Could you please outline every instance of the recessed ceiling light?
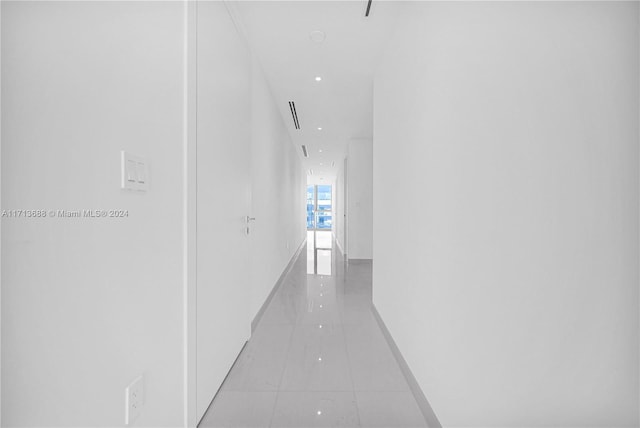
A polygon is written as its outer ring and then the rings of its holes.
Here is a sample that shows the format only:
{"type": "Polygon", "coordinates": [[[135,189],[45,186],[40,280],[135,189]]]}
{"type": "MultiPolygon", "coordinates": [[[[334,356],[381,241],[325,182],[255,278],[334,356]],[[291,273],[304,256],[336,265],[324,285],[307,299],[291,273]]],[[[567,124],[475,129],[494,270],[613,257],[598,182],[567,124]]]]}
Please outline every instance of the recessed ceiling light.
{"type": "Polygon", "coordinates": [[[322,152],[324,151],[321,149],[319,149],[320,154],[322,152]]]}
{"type": "Polygon", "coordinates": [[[322,43],[325,39],[326,35],[323,31],[319,30],[315,30],[310,32],[309,36],[311,40],[317,43],[322,43]]]}
{"type": "Polygon", "coordinates": [[[319,81],[318,82],[322,80],[322,77],[318,76],[316,76],[315,79],[315,81],[319,81]]]}
{"type": "Polygon", "coordinates": [[[317,130],[321,131],[323,128],[322,127],[318,127],[317,130]]]}
{"type": "Polygon", "coordinates": [[[323,164],[324,163],[320,163],[321,167],[323,164]]]}

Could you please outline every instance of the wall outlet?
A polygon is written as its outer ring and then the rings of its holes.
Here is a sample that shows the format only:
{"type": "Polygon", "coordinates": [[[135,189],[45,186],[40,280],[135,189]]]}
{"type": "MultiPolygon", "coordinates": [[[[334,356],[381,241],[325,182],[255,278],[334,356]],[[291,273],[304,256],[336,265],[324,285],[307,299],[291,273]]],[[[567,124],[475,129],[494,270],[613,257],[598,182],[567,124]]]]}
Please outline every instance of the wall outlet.
{"type": "Polygon", "coordinates": [[[126,401],[125,406],[125,425],[129,426],[137,419],[141,412],[142,407],[144,404],[144,389],[143,376],[139,376],[125,389],[125,397],[126,401]]]}

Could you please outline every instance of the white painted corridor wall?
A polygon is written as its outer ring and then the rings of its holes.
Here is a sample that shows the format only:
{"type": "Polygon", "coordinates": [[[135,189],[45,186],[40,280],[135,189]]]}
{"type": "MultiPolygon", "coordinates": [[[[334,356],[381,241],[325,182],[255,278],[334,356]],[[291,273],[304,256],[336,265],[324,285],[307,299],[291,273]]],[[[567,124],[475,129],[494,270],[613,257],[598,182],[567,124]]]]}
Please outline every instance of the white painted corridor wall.
{"type": "Polygon", "coordinates": [[[124,422],[124,389],[133,379],[144,373],[146,394],[145,410],[136,423],[148,426],[179,426],[182,422],[182,261],[183,5],[178,2],[2,2],[2,204],[4,209],[124,209],[130,214],[125,218],[2,219],[2,426],[122,426],[124,422]],[[150,190],[143,195],[120,190],[120,153],[123,149],[144,157],[149,163],[150,190]]]}
{"type": "Polygon", "coordinates": [[[130,216],[116,219],[2,219],[2,426],[123,426],[125,410],[124,388],[139,375],[144,375],[145,403],[136,426],[182,426],[189,405],[188,419],[195,425],[195,372],[201,383],[199,410],[202,415],[250,333],[250,320],[304,237],[304,181],[299,160],[273,107],[273,101],[223,2],[201,2],[198,6],[199,33],[198,130],[198,241],[200,253],[200,344],[185,339],[185,318],[194,321],[196,310],[193,288],[185,292],[185,263],[195,266],[193,246],[186,255],[185,234],[195,232],[195,206],[195,182],[184,183],[185,177],[196,178],[195,131],[184,127],[195,122],[195,94],[184,90],[195,89],[195,38],[195,14],[187,16],[185,2],[2,2],[2,205],[4,209],[124,209],[130,216]],[[244,235],[244,217],[251,214],[251,185],[278,203],[257,196],[254,207],[263,223],[255,226],[255,243],[265,256],[258,287],[251,287],[248,245],[243,269],[233,269],[239,236],[247,243],[254,237],[244,235]],[[144,195],[120,190],[120,149],[146,158],[149,166],[149,190],[144,195]],[[199,371],[193,368],[195,349],[204,350],[199,371]],[[256,170],[252,181],[252,150],[255,150],[256,170]],[[247,280],[241,285],[236,279],[239,271],[247,280]],[[259,160],[269,149],[278,151],[259,160]],[[238,212],[239,200],[247,204],[238,212]]]}
{"type": "Polygon", "coordinates": [[[251,215],[257,219],[252,226],[251,245],[251,300],[250,315],[254,318],[272,290],[278,279],[296,251],[306,238],[305,209],[305,200],[306,176],[303,172],[300,156],[297,154],[257,58],[252,58],[252,99],[251,118],[252,140],[251,162],[252,180],[252,192],[251,215]]]}
{"type": "Polygon", "coordinates": [[[638,218],[639,14],[638,2],[435,2],[406,4],[406,19],[391,42],[374,82],[374,302],[443,426],[638,426],[639,256],[638,218]]]}
{"type": "Polygon", "coordinates": [[[338,166],[338,170],[335,181],[333,183],[332,203],[333,207],[333,224],[332,231],[337,247],[342,253],[346,255],[346,204],[347,200],[346,189],[346,179],[347,159],[341,158],[337,162],[338,166]]]}
{"type": "Polygon", "coordinates": [[[349,259],[373,259],[373,145],[371,139],[350,139],[348,146],[346,181],[347,191],[347,221],[346,230],[347,252],[349,259]]]}

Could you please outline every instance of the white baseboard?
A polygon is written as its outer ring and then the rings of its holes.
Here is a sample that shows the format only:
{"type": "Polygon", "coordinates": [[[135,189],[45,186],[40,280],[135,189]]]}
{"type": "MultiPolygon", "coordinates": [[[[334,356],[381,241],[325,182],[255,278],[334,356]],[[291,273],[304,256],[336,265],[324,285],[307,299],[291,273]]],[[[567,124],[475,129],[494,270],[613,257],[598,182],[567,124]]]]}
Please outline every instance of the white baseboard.
{"type": "Polygon", "coordinates": [[[412,392],[429,428],[443,428],[436,416],[432,408],[405,360],[388,330],[375,306],[372,303],[371,308],[372,312],[381,329],[386,340],[404,376],[407,381],[412,392]]]}
{"type": "Polygon", "coordinates": [[[271,291],[264,302],[261,307],[256,314],[251,324],[251,333],[253,333],[267,308],[271,302],[275,294],[283,282],[285,278],[290,271],[294,264],[296,260],[299,256],[306,243],[306,237],[299,246],[295,252],[287,265],[274,285],[271,291]]]}

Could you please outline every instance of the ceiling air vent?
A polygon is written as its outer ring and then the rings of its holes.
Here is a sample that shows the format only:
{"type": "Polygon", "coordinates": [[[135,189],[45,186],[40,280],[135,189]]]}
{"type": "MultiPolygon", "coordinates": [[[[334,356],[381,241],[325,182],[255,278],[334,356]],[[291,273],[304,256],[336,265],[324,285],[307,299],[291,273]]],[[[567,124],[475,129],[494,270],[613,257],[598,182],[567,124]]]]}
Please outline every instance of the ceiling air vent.
{"type": "Polygon", "coordinates": [[[368,17],[369,15],[372,2],[372,0],[368,0],[367,6],[365,14],[365,17],[368,17]]]}
{"type": "Polygon", "coordinates": [[[289,101],[289,105],[293,120],[295,128],[295,129],[299,130],[301,128],[300,127],[296,110],[295,104],[293,101],[289,101]]]}
{"type": "Polygon", "coordinates": [[[302,151],[305,158],[308,158],[309,156],[308,151],[306,145],[301,145],[302,151]]]}

